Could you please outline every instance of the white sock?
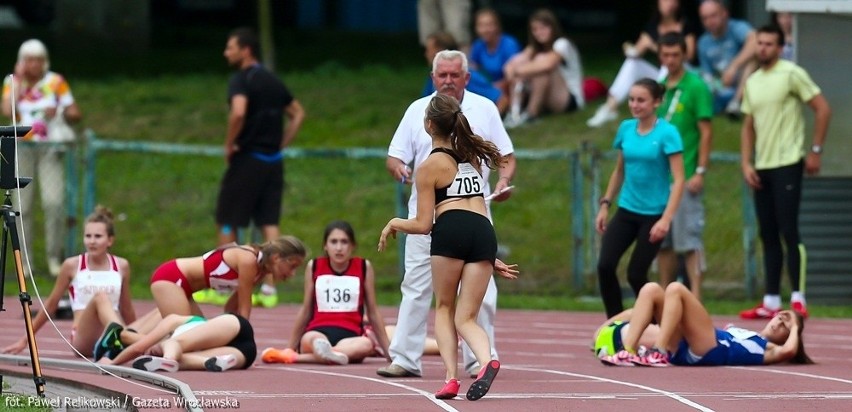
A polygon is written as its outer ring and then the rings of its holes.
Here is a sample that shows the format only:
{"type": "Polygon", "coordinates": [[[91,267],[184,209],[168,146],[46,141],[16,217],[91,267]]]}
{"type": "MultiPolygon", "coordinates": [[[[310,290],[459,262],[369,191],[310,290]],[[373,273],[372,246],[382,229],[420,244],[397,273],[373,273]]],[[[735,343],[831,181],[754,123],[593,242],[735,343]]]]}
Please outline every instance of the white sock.
{"type": "Polygon", "coordinates": [[[781,308],[781,302],[780,295],[765,295],[763,299],[763,306],[768,309],[776,310],[781,308]]]}
{"type": "Polygon", "coordinates": [[[274,286],[266,284],[261,285],[261,293],[268,295],[276,294],[277,292],[276,288],[274,286]]]}
{"type": "Polygon", "coordinates": [[[791,303],[794,302],[799,302],[803,304],[804,306],[805,302],[805,297],[803,293],[799,291],[793,291],[791,295],[791,303]]]}

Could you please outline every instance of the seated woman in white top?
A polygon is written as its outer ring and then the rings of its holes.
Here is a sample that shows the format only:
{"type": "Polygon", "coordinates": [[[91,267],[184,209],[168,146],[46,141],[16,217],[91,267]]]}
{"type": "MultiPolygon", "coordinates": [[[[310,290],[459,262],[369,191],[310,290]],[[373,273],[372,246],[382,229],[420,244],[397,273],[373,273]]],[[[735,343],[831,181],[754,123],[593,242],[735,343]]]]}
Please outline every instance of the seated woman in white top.
{"type": "MultiPolygon", "coordinates": [[[[53,290],[44,303],[43,309],[35,317],[32,325],[34,334],[48,321],[48,314],[55,313],[60,299],[67,291],[70,296],[73,319],[70,341],[74,349],[84,356],[92,356],[94,345],[106,325],[113,322],[125,324],[136,321],[136,315],[131,301],[129,286],[130,267],[127,260],[109,253],[115,237],[112,214],[106,207],[98,206],[94,212],[87,217],[84,229],[84,242],[86,253],[68,258],[63,262],[53,290]]],[[[27,337],[25,334],[16,342],[3,348],[2,353],[18,353],[27,347],[27,337]]]]}
{"type": "Polygon", "coordinates": [[[576,48],[567,38],[563,37],[559,22],[551,10],[541,9],[533,13],[529,20],[530,33],[528,45],[522,52],[511,59],[504,67],[505,78],[511,91],[511,109],[503,124],[508,128],[517,127],[547,111],[554,113],[569,112],[582,108],[585,104],[582,87],[583,73],[581,61],[576,48]],[[521,106],[523,101],[527,102],[523,110],[521,106]]]}
{"type": "Polygon", "coordinates": [[[683,34],[687,45],[686,62],[693,62],[696,58],[696,40],[699,28],[684,16],[679,0],[657,0],[657,12],[644,28],[635,44],[625,43],[623,47],[626,58],[609,89],[606,103],[600,106],[593,117],[586,122],[589,127],[599,127],[608,122],[618,118],[618,105],[624,102],[633,83],[642,78],[663,79],[667,74],[665,67],[657,67],[641,57],[647,53],[657,53],[657,41],[661,35],[670,32],[678,32],[683,34]]]}

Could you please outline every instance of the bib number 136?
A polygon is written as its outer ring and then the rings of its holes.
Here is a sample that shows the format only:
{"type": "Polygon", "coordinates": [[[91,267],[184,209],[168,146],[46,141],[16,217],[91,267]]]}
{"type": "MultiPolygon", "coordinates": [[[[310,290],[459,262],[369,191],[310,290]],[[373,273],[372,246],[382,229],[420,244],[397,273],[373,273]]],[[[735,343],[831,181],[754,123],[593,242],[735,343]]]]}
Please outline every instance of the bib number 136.
{"type": "Polygon", "coordinates": [[[321,275],[317,277],[315,285],[315,296],[319,312],[349,312],[357,310],[360,297],[360,278],[351,276],[321,275]]]}

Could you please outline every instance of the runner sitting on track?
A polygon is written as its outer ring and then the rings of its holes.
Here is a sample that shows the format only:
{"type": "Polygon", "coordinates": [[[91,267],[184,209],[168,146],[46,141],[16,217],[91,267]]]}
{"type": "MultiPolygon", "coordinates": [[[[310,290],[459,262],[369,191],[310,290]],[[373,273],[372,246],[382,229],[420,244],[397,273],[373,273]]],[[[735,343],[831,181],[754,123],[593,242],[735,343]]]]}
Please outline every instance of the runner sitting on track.
{"type": "MultiPolygon", "coordinates": [[[[48,321],[48,314],[55,313],[61,297],[68,291],[70,296],[73,319],[70,336],[70,343],[76,351],[87,357],[93,355],[93,346],[106,325],[120,321],[133,322],[137,320],[130,295],[130,266],[127,260],[109,253],[115,239],[112,212],[102,206],[98,206],[86,219],[84,227],[84,239],[85,253],[65,259],[50,295],[44,301],[42,310],[34,317],[32,327],[34,334],[48,321]]],[[[18,341],[2,349],[1,353],[19,353],[27,347],[27,336],[22,336],[18,341]]]]}
{"type": "Polygon", "coordinates": [[[357,244],[354,231],[350,224],[344,221],[334,221],[326,226],[323,238],[324,256],[311,260],[305,270],[304,299],[295,321],[287,349],[266,348],[262,354],[262,360],[267,363],[316,363],[344,365],[350,363],[359,363],[374,352],[374,342],[366,335],[363,320],[366,309],[372,332],[378,342],[378,347],[387,359],[389,341],[383,319],[379,313],[375,298],[374,271],[370,261],[360,257],[352,257],[357,244]]]}
{"type": "Polygon", "coordinates": [[[133,360],[132,366],[140,370],[175,372],[179,370],[205,370],[218,372],[234,368],[246,369],[254,362],[257,352],[252,325],[243,317],[229,312],[207,320],[200,316],[168,315],[150,332],[123,350],[111,361],[104,357],[99,363],[119,365],[133,360]]]}
{"type": "Polygon", "coordinates": [[[688,366],[759,365],[775,364],[786,362],[801,364],[814,363],[805,352],[802,336],[805,321],[801,314],[791,311],[782,311],[770,320],[760,333],[730,326],[723,330],[715,328],[707,311],[696,297],[681,283],[670,283],[665,290],[657,283],[648,283],[640,291],[630,317],[630,327],[624,339],[624,349],[613,355],[600,357],[601,362],[606,365],[623,366],[666,366],[670,364],[688,366]],[[637,355],[636,349],[642,335],[653,319],[660,320],[659,332],[652,347],[637,355]]]}

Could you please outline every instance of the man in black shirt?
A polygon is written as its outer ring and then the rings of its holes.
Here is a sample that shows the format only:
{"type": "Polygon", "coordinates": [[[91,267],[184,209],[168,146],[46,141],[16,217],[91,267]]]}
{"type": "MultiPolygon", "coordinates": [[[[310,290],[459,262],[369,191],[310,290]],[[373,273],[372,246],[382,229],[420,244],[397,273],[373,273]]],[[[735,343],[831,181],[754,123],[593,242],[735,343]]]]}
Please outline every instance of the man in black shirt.
{"type": "MultiPolygon", "coordinates": [[[[260,228],[266,241],[280,237],[279,225],[284,183],[284,170],[282,150],[294,140],[305,116],[304,109],[275,74],[263,67],[258,60],[260,53],[259,41],[252,29],[240,28],[230,33],[223,55],[230,65],[239,70],[230,79],[228,87],[228,100],[230,108],[224,149],[225,159],[228,166],[222,181],[216,209],[216,219],[219,243],[223,244],[236,241],[240,230],[246,230],[251,222],[260,228]]],[[[277,296],[271,279],[266,279],[258,297],[262,306],[274,306],[277,302],[277,296]]]]}

